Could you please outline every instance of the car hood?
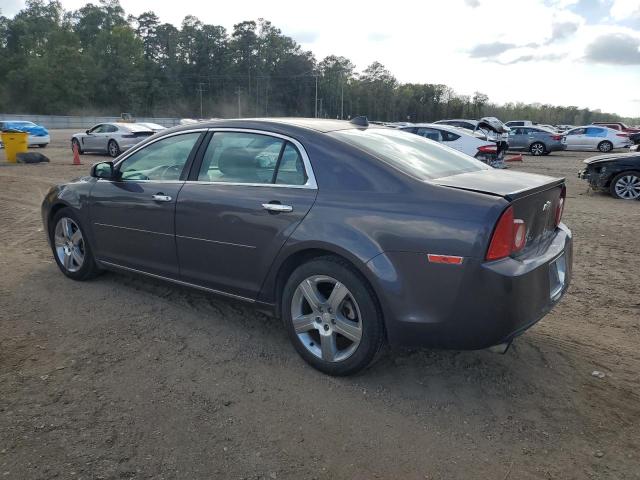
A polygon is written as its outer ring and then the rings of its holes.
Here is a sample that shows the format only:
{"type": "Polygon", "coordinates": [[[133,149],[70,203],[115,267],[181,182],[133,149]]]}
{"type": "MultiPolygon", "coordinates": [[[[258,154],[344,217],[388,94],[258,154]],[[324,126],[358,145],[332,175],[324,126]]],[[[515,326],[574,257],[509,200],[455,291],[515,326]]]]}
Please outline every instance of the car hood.
{"type": "Polygon", "coordinates": [[[463,173],[431,180],[432,183],[443,186],[472,191],[502,197],[510,201],[563,184],[564,179],[529,173],[494,169],[487,169],[463,173]]]}
{"type": "Polygon", "coordinates": [[[607,162],[625,158],[632,157],[639,157],[638,153],[618,153],[614,154],[610,154],[597,156],[588,158],[583,162],[588,165],[590,164],[607,162]]]}

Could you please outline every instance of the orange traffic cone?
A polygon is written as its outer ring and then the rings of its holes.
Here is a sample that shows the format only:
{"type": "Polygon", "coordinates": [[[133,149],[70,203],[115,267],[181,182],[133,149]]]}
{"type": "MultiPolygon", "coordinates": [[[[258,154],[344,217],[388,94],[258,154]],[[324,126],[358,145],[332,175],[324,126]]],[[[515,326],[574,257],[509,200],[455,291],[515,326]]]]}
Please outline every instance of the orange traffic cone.
{"type": "Polygon", "coordinates": [[[76,142],[74,142],[73,145],[73,165],[82,165],[80,161],[79,150],[78,146],[76,142]]]}

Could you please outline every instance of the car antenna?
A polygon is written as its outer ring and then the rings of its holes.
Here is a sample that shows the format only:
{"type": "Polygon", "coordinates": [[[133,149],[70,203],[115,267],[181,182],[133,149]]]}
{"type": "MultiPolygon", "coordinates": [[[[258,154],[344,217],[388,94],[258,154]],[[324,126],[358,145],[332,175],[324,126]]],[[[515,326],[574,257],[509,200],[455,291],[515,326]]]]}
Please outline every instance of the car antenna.
{"type": "Polygon", "coordinates": [[[369,122],[367,118],[367,116],[357,116],[350,120],[350,123],[359,126],[363,127],[367,127],[369,126],[369,122]]]}

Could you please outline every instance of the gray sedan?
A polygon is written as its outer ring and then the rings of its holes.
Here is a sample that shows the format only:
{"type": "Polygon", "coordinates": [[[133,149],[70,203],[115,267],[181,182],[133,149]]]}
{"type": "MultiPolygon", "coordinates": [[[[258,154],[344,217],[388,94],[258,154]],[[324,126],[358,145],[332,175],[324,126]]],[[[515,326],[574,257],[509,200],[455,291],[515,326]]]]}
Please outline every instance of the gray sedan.
{"type": "Polygon", "coordinates": [[[494,169],[462,153],[416,135],[370,124],[361,116],[349,122],[307,119],[230,120],[175,127],[148,139],[114,161],[94,164],[90,175],[50,189],[42,205],[43,226],[61,273],[74,280],[88,280],[106,269],[136,273],[244,301],[281,318],[296,350],[312,366],[331,375],[348,375],[368,366],[385,343],[459,349],[506,348],[513,340],[548,313],[566,291],[571,277],[572,235],[561,219],[566,192],[564,179],[494,169]]]}
{"type": "Polygon", "coordinates": [[[78,148],[79,153],[86,153],[90,152],[99,153],[106,153],[112,157],[116,157],[122,152],[164,128],[158,125],[156,129],[152,128],[150,124],[122,123],[104,123],[96,125],[82,133],[77,133],[73,135],[71,140],[72,148],[78,148]]]}
{"type": "Polygon", "coordinates": [[[543,128],[531,127],[513,127],[509,135],[509,150],[522,151],[529,151],[533,156],[547,155],[552,152],[565,150],[566,146],[562,141],[563,135],[558,133],[549,131],[543,128]]]}

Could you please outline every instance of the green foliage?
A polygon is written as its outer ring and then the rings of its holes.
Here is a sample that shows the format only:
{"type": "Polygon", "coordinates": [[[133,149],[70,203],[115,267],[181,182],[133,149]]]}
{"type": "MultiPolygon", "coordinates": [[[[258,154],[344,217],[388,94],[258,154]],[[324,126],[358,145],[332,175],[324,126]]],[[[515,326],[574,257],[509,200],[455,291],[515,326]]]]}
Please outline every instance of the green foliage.
{"type": "MultiPolygon", "coordinates": [[[[73,12],[65,12],[57,0],[27,0],[25,8],[11,19],[0,15],[0,111],[51,114],[133,112],[140,115],[200,116],[200,100],[204,117],[248,116],[315,116],[340,119],[366,114],[371,119],[387,121],[432,121],[444,118],[476,118],[491,114],[504,120],[524,119],[553,124],[582,124],[597,120],[621,120],[616,115],[572,107],[516,103],[493,105],[485,94],[476,91],[472,96],[459,95],[444,84],[401,84],[380,62],[374,62],[358,75],[352,62],[345,57],[330,55],[320,61],[265,19],[237,23],[231,32],[220,26],[204,24],[192,14],[185,17],[179,28],[163,22],[151,11],[127,17],[118,0],[99,0],[97,4],[90,3],[73,12]]],[[[631,123],[639,123],[640,119],[625,119],[631,123]]]]}

